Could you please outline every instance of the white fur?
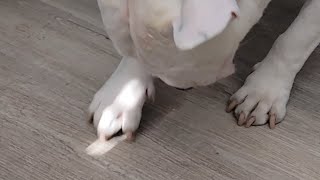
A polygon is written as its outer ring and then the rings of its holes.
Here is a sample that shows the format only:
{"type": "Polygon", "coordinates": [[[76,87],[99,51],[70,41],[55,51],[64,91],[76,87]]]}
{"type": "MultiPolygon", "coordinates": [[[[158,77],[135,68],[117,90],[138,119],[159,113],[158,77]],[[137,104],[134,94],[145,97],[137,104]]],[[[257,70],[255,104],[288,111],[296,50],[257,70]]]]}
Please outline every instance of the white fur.
{"type": "MultiPolygon", "coordinates": [[[[124,58],[112,76],[95,96],[89,111],[94,114],[94,123],[97,127],[98,133],[110,136],[120,129],[125,127],[129,124],[129,131],[135,131],[140,121],[142,107],[145,101],[144,92],[148,89],[153,92],[152,76],[158,77],[170,85],[182,88],[187,88],[193,86],[201,86],[210,84],[221,78],[231,74],[234,70],[232,60],[240,42],[251,28],[259,20],[270,0],[238,0],[239,12],[239,17],[232,20],[220,34],[192,49],[187,51],[182,51],[177,48],[173,38],[172,23],[180,14],[181,0],[163,0],[159,1],[149,0],[98,0],[105,26],[110,37],[118,51],[124,58]]],[[[251,115],[257,116],[256,124],[266,123],[267,114],[270,110],[277,114],[280,121],[284,116],[287,103],[294,78],[311,52],[320,42],[320,25],[318,20],[320,9],[320,0],[311,0],[304,8],[299,16],[289,29],[279,38],[266,58],[248,78],[245,84],[232,98],[242,102],[236,109],[236,113],[243,112],[248,116],[254,105],[260,102],[251,115]]]]}

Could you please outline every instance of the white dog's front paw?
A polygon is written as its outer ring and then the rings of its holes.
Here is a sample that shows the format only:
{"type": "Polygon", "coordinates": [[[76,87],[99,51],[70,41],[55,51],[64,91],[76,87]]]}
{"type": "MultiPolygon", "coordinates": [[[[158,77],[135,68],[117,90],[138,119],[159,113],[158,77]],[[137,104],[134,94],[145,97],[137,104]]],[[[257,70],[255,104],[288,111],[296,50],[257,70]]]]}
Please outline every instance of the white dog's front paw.
{"type": "Polygon", "coordinates": [[[105,84],[96,94],[89,108],[89,117],[91,121],[97,129],[97,133],[100,140],[107,140],[121,130],[125,134],[128,139],[132,139],[134,133],[137,129],[140,122],[143,105],[148,97],[153,99],[154,93],[154,88],[152,80],[152,77],[145,73],[141,67],[137,63],[130,59],[131,60],[123,60],[120,64],[118,68],[111,77],[105,84]]]}
{"type": "Polygon", "coordinates": [[[99,139],[103,140],[107,140],[116,133],[121,130],[126,134],[128,138],[132,138],[134,133],[137,129],[139,125],[141,117],[142,108],[147,97],[147,96],[152,97],[153,95],[153,87],[148,87],[144,84],[136,80],[132,80],[124,85],[118,93],[114,96],[111,89],[107,88],[102,88],[95,96],[89,108],[89,112],[93,118],[93,125],[97,128],[97,132],[99,139]]]}
{"type": "Polygon", "coordinates": [[[266,124],[269,120],[270,128],[274,128],[276,123],[282,121],[285,116],[286,112],[286,107],[289,97],[292,86],[296,73],[288,71],[287,70],[284,64],[280,64],[265,60],[254,67],[255,71],[250,75],[247,78],[244,85],[230,98],[230,103],[227,109],[228,113],[235,109],[234,112],[238,120],[238,125],[243,125],[244,123],[246,127],[250,127],[252,125],[261,125],[266,124]]]}

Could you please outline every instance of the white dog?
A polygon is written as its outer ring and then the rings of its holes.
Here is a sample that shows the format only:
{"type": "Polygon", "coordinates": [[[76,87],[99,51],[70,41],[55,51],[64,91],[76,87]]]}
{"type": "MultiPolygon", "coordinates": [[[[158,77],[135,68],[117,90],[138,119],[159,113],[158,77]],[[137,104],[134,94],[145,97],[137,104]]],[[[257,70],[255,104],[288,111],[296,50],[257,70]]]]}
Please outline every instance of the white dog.
{"type": "MultiPolygon", "coordinates": [[[[228,76],[234,72],[233,58],[240,42],[261,17],[265,9],[271,0],[98,0],[104,24],[108,34],[118,52],[123,56],[121,63],[110,78],[95,96],[89,110],[100,139],[108,139],[121,129],[129,139],[139,126],[142,108],[147,98],[153,98],[154,92],[153,77],[158,77],[169,85],[180,88],[187,88],[197,86],[204,86],[212,83],[221,78],[228,76]]],[[[309,0],[305,4],[299,15],[287,31],[278,38],[266,58],[254,67],[255,71],[247,78],[245,84],[231,98],[228,111],[234,111],[238,120],[238,124],[248,127],[252,125],[261,125],[269,122],[271,129],[285,117],[287,104],[294,79],[308,57],[320,42],[320,0],[309,0]]]]}

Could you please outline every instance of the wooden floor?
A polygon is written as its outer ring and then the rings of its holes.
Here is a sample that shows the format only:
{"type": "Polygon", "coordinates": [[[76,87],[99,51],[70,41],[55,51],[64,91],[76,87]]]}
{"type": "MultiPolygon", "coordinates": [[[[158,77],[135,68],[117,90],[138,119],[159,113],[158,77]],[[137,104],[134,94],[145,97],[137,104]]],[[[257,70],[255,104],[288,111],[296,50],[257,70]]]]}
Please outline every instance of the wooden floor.
{"type": "Polygon", "coordinates": [[[85,112],[94,94],[111,74],[119,62],[119,57],[106,37],[95,0],[0,0],[0,7],[0,170],[0,179],[9,180],[20,180],[70,179],[85,180],[111,179],[158,180],[182,179],[191,180],[214,179],[272,180],[320,179],[320,47],[315,51],[297,77],[288,107],[288,114],[284,122],[278,125],[274,131],[265,126],[248,128],[238,127],[232,115],[224,112],[226,103],[231,94],[239,88],[250,71],[251,66],[264,57],[278,35],[286,29],[301,7],[301,1],[295,0],[274,1],[268,9],[263,19],[253,30],[243,42],[235,60],[238,70],[236,74],[209,87],[197,88],[186,92],[177,90],[158,82],[156,103],[145,107],[141,126],[135,143],[121,143],[106,155],[98,158],[89,156],[85,153],[86,147],[96,139],[95,130],[85,122],[85,112]]]}

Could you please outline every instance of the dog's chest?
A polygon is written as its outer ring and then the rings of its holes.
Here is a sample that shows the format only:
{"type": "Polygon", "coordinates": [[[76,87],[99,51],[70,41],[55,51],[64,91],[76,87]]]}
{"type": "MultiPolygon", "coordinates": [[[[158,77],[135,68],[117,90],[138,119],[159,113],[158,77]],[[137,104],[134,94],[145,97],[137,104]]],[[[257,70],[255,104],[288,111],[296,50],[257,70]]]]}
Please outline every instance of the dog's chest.
{"type": "Polygon", "coordinates": [[[139,57],[150,69],[153,73],[157,73],[161,72],[163,68],[167,69],[174,66],[178,63],[180,58],[177,58],[183,53],[177,50],[173,41],[172,28],[171,21],[176,17],[179,12],[180,7],[179,6],[178,0],[164,0],[160,1],[146,0],[134,0],[129,2],[130,20],[129,19],[130,27],[130,32],[131,36],[134,41],[135,49],[139,57]],[[173,54],[175,56],[174,60],[171,58],[173,54]]]}
{"type": "MultiPolygon", "coordinates": [[[[130,21],[130,32],[133,40],[136,53],[138,57],[137,59],[143,63],[149,72],[165,81],[167,84],[183,88],[193,86],[206,85],[214,82],[222,76],[232,73],[233,69],[232,58],[237,45],[232,39],[225,35],[220,36],[190,51],[182,51],[176,48],[173,38],[171,21],[180,13],[180,0],[164,0],[160,1],[146,0],[134,0],[129,3],[130,21]]],[[[226,31],[226,33],[231,33],[231,31],[226,31]]]]}
{"type": "MultiPolygon", "coordinates": [[[[172,21],[180,15],[182,0],[98,0],[103,20],[109,36],[119,53],[125,56],[132,56],[142,63],[151,74],[164,80],[167,84],[183,88],[192,86],[205,85],[215,82],[218,79],[232,73],[233,69],[232,59],[239,44],[249,30],[259,19],[262,15],[263,10],[267,5],[270,0],[237,0],[240,10],[240,16],[226,27],[223,32],[208,41],[193,49],[188,51],[181,51],[177,49],[173,39],[173,34],[172,21]]],[[[207,23],[216,23],[209,19],[207,23]]]]}

